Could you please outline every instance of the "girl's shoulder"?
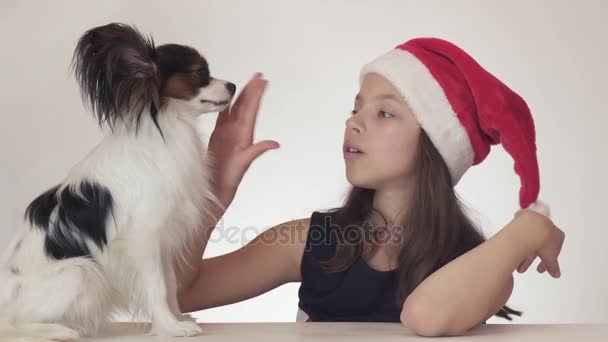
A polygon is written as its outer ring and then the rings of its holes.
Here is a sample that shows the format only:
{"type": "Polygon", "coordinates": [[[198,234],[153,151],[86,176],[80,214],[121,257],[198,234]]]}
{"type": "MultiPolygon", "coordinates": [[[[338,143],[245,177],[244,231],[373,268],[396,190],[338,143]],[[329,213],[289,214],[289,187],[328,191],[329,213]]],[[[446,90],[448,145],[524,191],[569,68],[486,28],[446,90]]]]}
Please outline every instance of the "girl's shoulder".
{"type": "Polygon", "coordinates": [[[305,250],[304,251],[305,256],[312,256],[318,260],[327,260],[333,257],[335,249],[337,235],[336,234],[337,229],[336,227],[335,216],[333,212],[313,211],[309,219],[309,227],[306,236],[306,241],[304,245],[305,250]]]}
{"type": "MultiPolygon", "coordinates": [[[[308,217],[295,219],[278,224],[267,230],[256,238],[255,244],[262,244],[271,246],[272,254],[278,256],[287,257],[292,270],[299,270],[305,265],[309,265],[320,259],[328,259],[332,257],[334,249],[333,246],[334,242],[329,231],[332,230],[330,214],[319,211],[315,211],[308,217]]],[[[299,272],[298,279],[303,273],[299,272]]]]}

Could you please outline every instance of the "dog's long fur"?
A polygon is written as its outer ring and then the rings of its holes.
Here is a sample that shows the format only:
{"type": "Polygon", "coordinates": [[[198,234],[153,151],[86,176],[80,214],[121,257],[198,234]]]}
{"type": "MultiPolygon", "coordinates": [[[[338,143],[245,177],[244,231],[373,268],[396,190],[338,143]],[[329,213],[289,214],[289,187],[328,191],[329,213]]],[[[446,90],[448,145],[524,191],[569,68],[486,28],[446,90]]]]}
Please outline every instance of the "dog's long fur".
{"type": "Polygon", "coordinates": [[[176,298],[177,286],[173,263],[188,239],[194,238],[204,215],[208,215],[213,200],[219,206],[209,187],[210,160],[196,126],[196,118],[202,113],[222,111],[231,101],[235,91],[234,84],[209,76],[208,62],[195,50],[187,46],[172,44],[155,47],[153,41],[130,26],[114,23],[90,29],[79,40],[74,53],[73,66],[84,99],[102,127],[108,128],[108,132],[97,146],[68,172],[63,180],[33,200],[25,212],[25,222],[0,259],[0,340],[28,336],[35,340],[67,340],[83,335],[94,335],[116,310],[147,316],[152,321],[152,333],[167,336],[187,336],[201,333],[199,326],[180,314],[176,298]]]}

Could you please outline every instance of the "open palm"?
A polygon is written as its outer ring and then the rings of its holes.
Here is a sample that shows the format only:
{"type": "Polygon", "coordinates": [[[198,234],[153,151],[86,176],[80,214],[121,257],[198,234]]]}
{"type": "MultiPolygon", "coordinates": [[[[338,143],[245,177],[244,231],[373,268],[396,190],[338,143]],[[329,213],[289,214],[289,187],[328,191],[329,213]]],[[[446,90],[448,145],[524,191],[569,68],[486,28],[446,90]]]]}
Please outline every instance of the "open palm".
{"type": "Polygon", "coordinates": [[[265,140],[253,144],[255,123],[261,101],[267,82],[260,73],[256,73],[252,79],[248,82],[232,105],[223,111],[219,113],[214,130],[211,135],[208,146],[208,151],[212,159],[213,177],[212,181],[218,197],[226,207],[230,204],[245,173],[255,159],[268,150],[279,148],[278,142],[271,140],[265,140]]]}

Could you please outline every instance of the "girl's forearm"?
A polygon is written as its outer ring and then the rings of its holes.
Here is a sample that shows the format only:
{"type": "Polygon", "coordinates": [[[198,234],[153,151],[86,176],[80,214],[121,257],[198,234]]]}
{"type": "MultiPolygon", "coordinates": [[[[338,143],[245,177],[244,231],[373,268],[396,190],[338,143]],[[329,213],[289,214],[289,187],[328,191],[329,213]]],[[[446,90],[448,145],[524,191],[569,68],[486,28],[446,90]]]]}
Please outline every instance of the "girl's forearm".
{"type": "Polygon", "coordinates": [[[402,313],[402,323],[423,335],[458,335],[463,333],[492,316],[505,304],[511,293],[513,284],[513,272],[524,259],[535,252],[542,242],[543,236],[543,224],[537,224],[534,214],[523,214],[525,216],[513,221],[494,236],[475,248],[457,258],[432,274],[419,285],[405,301],[402,313]]]}

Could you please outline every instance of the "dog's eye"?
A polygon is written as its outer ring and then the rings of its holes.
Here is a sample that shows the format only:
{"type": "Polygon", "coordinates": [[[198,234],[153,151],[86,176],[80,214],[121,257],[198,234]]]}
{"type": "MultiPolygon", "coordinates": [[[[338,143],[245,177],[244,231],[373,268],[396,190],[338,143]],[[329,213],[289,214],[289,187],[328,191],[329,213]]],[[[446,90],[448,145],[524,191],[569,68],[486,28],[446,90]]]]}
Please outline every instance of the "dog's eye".
{"type": "Polygon", "coordinates": [[[202,69],[198,70],[198,75],[204,80],[209,78],[209,73],[208,69],[204,68],[200,68],[202,69]]]}

